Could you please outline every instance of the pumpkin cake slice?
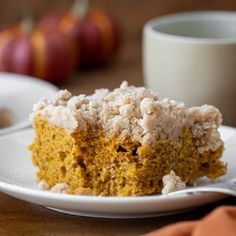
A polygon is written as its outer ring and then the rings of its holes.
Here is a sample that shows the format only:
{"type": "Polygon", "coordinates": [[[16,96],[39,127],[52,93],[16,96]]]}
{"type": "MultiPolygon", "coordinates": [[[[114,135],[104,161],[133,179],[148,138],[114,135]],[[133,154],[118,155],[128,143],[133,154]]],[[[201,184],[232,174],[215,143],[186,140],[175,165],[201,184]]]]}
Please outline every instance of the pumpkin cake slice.
{"type": "Polygon", "coordinates": [[[220,159],[224,148],[223,143],[217,130],[222,121],[220,112],[215,107],[206,105],[199,107],[187,108],[181,103],[168,99],[160,100],[157,94],[148,89],[141,87],[128,86],[127,82],[123,82],[120,87],[112,91],[105,89],[96,90],[94,94],[90,96],[81,95],[74,96],[66,90],[60,91],[51,99],[42,99],[34,107],[32,116],[33,126],[35,130],[35,138],[30,148],[34,165],[38,167],[37,178],[39,182],[39,187],[43,189],[51,189],[52,191],[73,194],[82,194],[112,196],[139,196],[160,193],[167,193],[194,183],[198,178],[206,176],[213,181],[226,173],[226,166],[220,159]]]}

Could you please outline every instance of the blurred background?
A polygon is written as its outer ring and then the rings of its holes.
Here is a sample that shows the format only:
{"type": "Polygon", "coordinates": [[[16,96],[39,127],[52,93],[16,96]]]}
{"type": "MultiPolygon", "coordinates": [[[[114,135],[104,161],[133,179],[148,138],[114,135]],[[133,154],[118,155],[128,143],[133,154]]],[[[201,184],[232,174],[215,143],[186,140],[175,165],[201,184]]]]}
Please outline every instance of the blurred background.
{"type": "MultiPolygon", "coordinates": [[[[135,85],[140,85],[143,83],[142,64],[142,30],[145,23],[152,18],[172,13],[184,11],[207,10],[236,10],[236,0],[230,0],[157,0],[140,1],[132,0],[118,1],[116,0],[90,0],[91,6],[101,6],[114,16],[120,29],[120,46],[117,54],[109,64],[104,67],[86,70],[78,70],[69,77],[71,78],[58,86],[62,88],[67,88],[76,93],[91,93],[95,88],[104,87],[113,88],[119,85],[122,80],[126,80],[135,85]]],[[[30,9],[33,16],[37,20],[49,13],[65,11],[71,7],[74,1],[72,0],[1,0],[0,15],[0,29],[3,29],[18,22],[20,20],[25,9],[30,9]]]]}

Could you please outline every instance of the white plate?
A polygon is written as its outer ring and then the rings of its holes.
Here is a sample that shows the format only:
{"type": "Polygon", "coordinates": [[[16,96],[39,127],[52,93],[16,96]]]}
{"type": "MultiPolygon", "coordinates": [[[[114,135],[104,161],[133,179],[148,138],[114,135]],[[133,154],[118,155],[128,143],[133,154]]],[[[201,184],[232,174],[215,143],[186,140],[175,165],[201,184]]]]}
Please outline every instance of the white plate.
{"type": "MultiPolygon", "coordinates": [[[[165,196],[159,195],[140,197],[103,197],[70,195],[37,190],[35,179],[36,168],[31,163],[30,153],[25,147],[31,143],[33,136],[33,129],[27,129],[13,134],[9,134],[0,138],[0,191],[25,201],[36,203],[58,211],[71,214],[96,217],[117,218],[135,218],[146,217],[169,214],[198,206],[224,198],[224,194],[206,193],[189,195],[185,194],[178,196],[165,196]]],[[[220,131],[225,142],[225,152],[223,158],[228,164],[228,174],[220,179],[225,180],[236,177],[236,129],[228,127],[222,127],[220,131]]]]}
{"type": "Polygon", "coordinates": [[[54,86],[48,82],[31,77],[27,76],[8,73],[0,73],[0,108],[3,107],[9,109],[13,114],[15,121],[13,126],[6,128],[0,129],[0,135],[2,135],[25,127],[30,125],[29,119],[29,115],[32,109],[34,103],[38,101],[41,97],[51,97],[58,89],[54,86]]]}

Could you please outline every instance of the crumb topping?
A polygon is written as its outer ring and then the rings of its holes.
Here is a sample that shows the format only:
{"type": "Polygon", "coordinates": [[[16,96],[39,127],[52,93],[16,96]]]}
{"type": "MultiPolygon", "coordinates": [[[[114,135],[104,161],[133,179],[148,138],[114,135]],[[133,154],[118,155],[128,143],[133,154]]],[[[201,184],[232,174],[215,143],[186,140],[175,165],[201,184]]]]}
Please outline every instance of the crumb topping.
{"type": "Polygon", "coordinates": [[[67,191],[69,187],[70,186],[65,183],[59,183],[57,184],[51,188],[51,191],[57,193],[66,193],[66,191],[67,191]]]}
{"type": "MultiPolygon", "coordinates": [[[[38,183],[37,188],[40,190],[49,190],[56,193],[68,193],[70,186],[68,184],[64,183],[59,183],[50,188],[50,186],[46,180],[43,179],[38,183]]],[[[78,188],[76,191],[76,195],[93,195],[93,194],[90,188],[78,188]]]]}
{"type": "Polygon", "coordinates": [[[49,184],[44,180],[41,180],[38,184],[38,186],[37,186],[39,190],[49,190],[50,188],[49,184]]]}
{"type": "Polygon", "coordinates": [[[164,186],[162,190],[162,194],[166,195],[167,194],[171,192],[178,191],[176,190],[181,190],[186,188],[186,184],[183,182],[179,176],[178,177],[172,169],[170,173],[171,174],[164,176],[162,181],[164,186]]]}
{"type": "Polygon", "coordinates": [[[183,129],[188,128],[192,131],[193,135],[197,140],[198,149],[201,153],[208,150],[215,150],[222,145],[219,132],[217,130],[222,121],[221,114],[217,108],[208,105],[204,105],[200,107],[186,108],[184,104],[173,100],[167,99],[160,100],[155,92],[143,87],[128,86],[128,82],[123,82],[120,87],[113,90],[103,89],[96,90],[95,93],[89,96],[84,95],[74,96],[67,90],[61,90],[55,96],[50,99],[41,99],[33,108],[32,120],[39,115],[44,117],[50,123],[66,129],[71,133],[86,130],[89,128],[101,128],[109,138],[114,135],[131,136],[135,141],[139,141],[141,144],[154,145],[158,139],[170,138],[175,143],[180,142],[183,129]]]}

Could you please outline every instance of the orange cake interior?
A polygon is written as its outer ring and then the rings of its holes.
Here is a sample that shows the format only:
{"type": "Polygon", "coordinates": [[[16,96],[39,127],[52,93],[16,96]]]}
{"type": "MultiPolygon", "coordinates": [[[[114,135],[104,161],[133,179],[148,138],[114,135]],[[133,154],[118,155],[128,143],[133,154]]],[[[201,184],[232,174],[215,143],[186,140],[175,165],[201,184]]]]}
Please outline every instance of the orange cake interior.
{"type": "Polygon", "coordinates": [[[51,99],[42,99],[35,105],[32,117],[35,134],[34,140],[30,147],[33,162],[38,168],[37,178],[41,188],[63,193],[114,196],[139,196],[172,191],[193,183],[201,177],[206,176],[212,180],[216,179],[226,173],[226,165],[220,159],[224,148],[223,143],[217,130],[221,122],[221,114],[215,107],[205,105],[201,107],[185,108],[184,104],[167,99],[159,100],[157,94],[145,88],[137,88],[123,83],[120,88],[110,91],[104,89],[98,90],[91,96],[74,96],[66,90],[60,91],[51,99]]]}

